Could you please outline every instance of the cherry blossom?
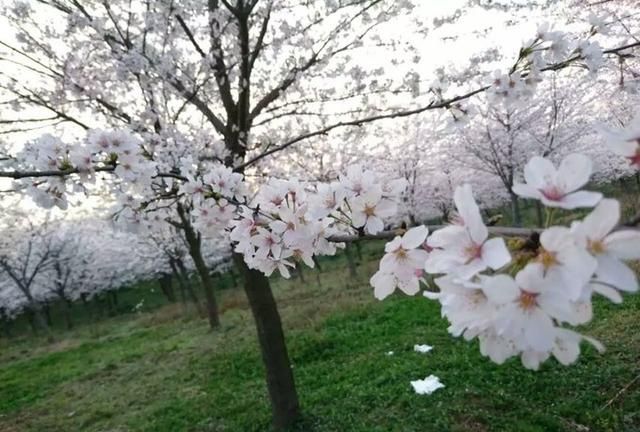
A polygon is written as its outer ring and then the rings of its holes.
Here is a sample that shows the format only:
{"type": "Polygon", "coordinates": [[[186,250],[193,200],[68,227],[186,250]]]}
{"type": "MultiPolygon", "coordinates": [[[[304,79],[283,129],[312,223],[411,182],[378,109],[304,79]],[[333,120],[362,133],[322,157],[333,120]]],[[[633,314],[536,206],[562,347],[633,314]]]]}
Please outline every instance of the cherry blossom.
{"type": "Polygon", "coordinates": [[[550,160],[537,156],[532,158],[526,165],[524,169],[524,176],[526,183],[515,184],[512,191],[521,197],[539,199],[545,206],[572,209],[583,207],[594,207],[603,196],[599,192],[577,191],[587,183],[592,171],[592,164],[589,158],[580,154],[571,154],[563,159],[557,170],[550,160]]]}
{"type": "Polygon", "coordinates": [[[617,298],[616,294],[609,294],[611,289],[633,292],[638,290],[638,281],[635,272],[626,265],[622,260],[635,260],[640,259],[640,251],[637,247],[640,243],[640,232],[628,229],[614,230],[618,226],[620,215],[620,205],[617,200],[603,199],[593,211],[581,221],[573,225],[571,229],[580,245],[596,258],[597,262],[596,276],[595,283],[591,285],[595,291],[608,296],[617,298]]]}
{"type": "Polygon", "coordinates": [[[569,228],[565,227],[554,226],[544,231],[540,237],[541,248],[535,262],[527,266],[538,266],[542,269],[546,283],[556,287],[572,300],[576,300],[580,298],[584,286],[589,280],[597,268],[597,261],[588,252],[585,248],[581,246],[569,228]]]}
{"type": "Polygon", "coordinates": [[[435,232],[429,237],[427,244],[433,250],[425,264],[425,272],[430,273],[440,273],[451,272],[465,279],[469,279],[476,274],[488,267],[497,270],[510,262],[511,258],[503,239],[499,238],[488,239],[488,231],[482,220],[479,209],[474,199],[470,185],[466,184],[457,188],[454,194],[454,199],[458,213],[459,219],[456,224],[446,227],[435,232]]]}
{"type": "Polygon", "coordinates": [[[370,234],[376,234],[384,229],[384,219],[395,214],[397,207],[393,202],[382,197],[382,192],[373,190],[358,196],[351,200],[351,207],[353,224],[357,228],[363,227],[366,232],[370,234]]]}
{"type": "Polygon", "coordinates": [[[428,255],[427,251],[422,248],[429,230],[423,226],[418,226],[407,231],[402,237],[398,236],[393,240],[385,245],[385,254],[380,262],[380,268],[371,279],[371,283],[374,288],[374,294],[376,298],[383,299],[394,292],[396,287],[408,295],[415,295],[419,290],[419,279],[422,275],[422,268],[428,255]]]}
{"type": "Polygon", "coordinates": [[[626,158],[633,167],[640,169],[640,115],[638,113],[626,128],[617,130],[603,130],[605,141],[610,150],[615,154],[626,158]]]}

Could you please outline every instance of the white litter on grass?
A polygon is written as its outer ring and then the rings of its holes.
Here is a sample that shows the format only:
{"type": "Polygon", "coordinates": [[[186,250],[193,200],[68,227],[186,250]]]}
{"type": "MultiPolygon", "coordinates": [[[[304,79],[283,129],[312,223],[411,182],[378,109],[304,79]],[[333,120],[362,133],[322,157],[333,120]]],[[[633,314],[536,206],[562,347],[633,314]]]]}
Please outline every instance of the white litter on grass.
{"type": "Polygon", "coordinates": [[[394,355],[394,351],[390,351],[385,355],[390,356],[394,355]]]}
{"type": "Polygon", "coordinates": [[[414,351],[421,353],[426,353],[430,352],[433,348],[432,346],[424,344],[422,345],[415,344],[417,345],[414,345],[414,351]]]}
{"type": "Polygon", "coordinates": [[[413,387],[416,393],[421,395],[425,394],[427,395],[432,394],[435,390],[446,387],[440,382],[439,378],[433,375],[431,375],[422,380],[411,381],[410,383],[413,387]]]}

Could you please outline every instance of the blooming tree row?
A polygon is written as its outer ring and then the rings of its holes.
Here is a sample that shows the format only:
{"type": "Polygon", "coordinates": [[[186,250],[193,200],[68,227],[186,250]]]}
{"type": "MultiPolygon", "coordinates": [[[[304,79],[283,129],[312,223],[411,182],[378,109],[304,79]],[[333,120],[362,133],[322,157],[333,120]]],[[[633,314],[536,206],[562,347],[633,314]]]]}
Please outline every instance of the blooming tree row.
{"type": "MultiPolygon", "coordinates": [[[[485,93],[493,104],[514,107],[525,105],[546,73],[578,65],[593,71],[615,67],[623,77],[633,76],[630,59],[639,44],[622,19],[592,17],[589,24],[567,32],[543,26],[521,48],[515,60],[492,77],[481,75],[482,83],[446,72],[427,92],[420,90],[421,79],[410,44],[385,39],[379,29],[411,23],[411,2],[295,2],[288,6],[272,1],[199,2],[113,2],[86,6],[76,1],[46,1],[52,12],[66,19],[67,27],[37,26],[39,12],[23,2],[15,2],[10,19],[18,30],[18,45],[3,43],[37,80],[27,82],[10,75],[2,87],[13,96],[16,107],[35,106],[54,117],[46,121],[70,123],[90,132],[81,139],[46,137],[14,156],[13,169],[1,175],[23,180],[17,184],[44,206],[66,207],[71,193],[107,186],[118,203],[117,220],[132,228],[143,229],[152,218],[181,229],[203,284],[207,286],[208,273],[201,249],[208,237],[229,235],[242,259],[236,261],[246,273],[246,291],[254,314],[267,371],[276,428],[286,426],[300,413],[279,318],[266,275],[277,270],[285,277],[296,260],[311,265],[315,254],[333,253],[342,241],[365,235],[377,236],[396,211],[406,182],[384,171],[344,166],[339,175],[320,176],[324,185],[290,179],[253,182],[250,176],[278,163],[272,157],[346,128],[442,110],[459,123],[474,113],[468,102],[485,93]],[[65,41],[68,51],[41,41],[65,41]],[[94,124],[116,126],[110,130],[95,130],[94,124]],[[407,104],[408,94],[416,97],[407,104]]],[[[215,298],[209,289],[208,302],[215,310],[215,298]]],[[[409,290],[415,290],[415,279],[410,279],[409,290]]]]}
{"type": "MultiPolygon", "coordinates": [[[[1,223],[2,240],[0,258],[0,273],[2,277],[2,288],[0,292],[0,305],[4,319],[13,318],[24,311],[32,315],[39,329],[46,330],[47,325],[42,314],[43,307],[51,301],[57,301],[62,305],[67,326],[72,326],[71,306],[73,302],[85,301],[139,281],[157,278],[161,274],[179,273],[183,277],[193,270],[193,265],[180,259],[184,254],[184,241],[175,236],[171,239],[180,243],[172,245],[176,268],[175,273],[165,256],[165,251],[145,237],[115,230],[110,222],[98,219],[81,219],[73,221],[58,220],[51,216],[41,219],[21,212],[13,211],[4,214],[1,223]]],[[[210,268],[220,270],[230,258],[226,248],[219,249],[215,243],[210,243],[204,254],[210,268]]],[[[195,295],[189,284],[183,288],[190,290],[190,299],[194,299],[195,295]]],[[[158,239],[159,234],[154,230],[153,238],[158,239]]]]}

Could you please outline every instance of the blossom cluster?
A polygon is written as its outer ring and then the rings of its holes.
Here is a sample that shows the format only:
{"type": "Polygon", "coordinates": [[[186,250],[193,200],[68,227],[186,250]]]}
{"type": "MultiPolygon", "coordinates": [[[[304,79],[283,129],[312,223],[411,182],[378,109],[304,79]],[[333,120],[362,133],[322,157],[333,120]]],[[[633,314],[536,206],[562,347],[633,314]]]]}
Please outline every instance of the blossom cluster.
{"type": "Polygon", "coordinates": [[[593,318],[592,297],[597,293],[616,303],[623,301],[620,292],[634,292],[638,290],[637,277],[624,261],[640,259],[640,231],[619,228],[620,204],[616,200],[604,199],[600,193],[578,190],[588,182],[592,169],[590,160],[586,156],[574,154],[566,157],[557,168],[547,159],[535,157],[526,165],[524,175],[525,183],[516,185],[513,190],[522,197],[540,200],[551,216],[554,209],[595,208],[583,219],[572,222],[570,226],[549,226],[529,239],[529,245],[510,252],[502,237],[489,238],[489,230],[483,221],[469,185],[459,186],[453,196],[459,214],[452,224],[436,231],[428,237],[426,227],[413,228],[386,245],[380,269],[370,280],[377,298],[384,298],[397,288],[411,295],[418,293],[420,282],[438,290],[430,289],[424,292],[425,296],[440,303],[443,316],[450,321],[449,331],[452,335],[479,340],[481,353],[497,363],[502,363],[511,357],[519,356],[525,368],[536,369],[552,355],[564,365],[577,361],[582,340],[590,341],[598,350],[604,349],[599,342],[576,332],[572,327],[589,322],[593,318]],[[431,277],[420,277],[423,271],[431,277]]]}
{"type": "Polygon", "coordinates": [[[384,181],[378,174],[359,165],[353,165],[334,182],[305,187],[299,180],[286,180],[272,179],[261,188],[250,206],[241,206],[239,219],[232,222],[231,239],[236,243],[235,250],[243,255],[248,265],[269,275],[277,269],[283,277],[290,277],[289,269],[295,267],[295,262],[300,261],[312,268],[315,264],[313,257],[317,255],[332,255],[341,244],[331,239],[338,234],[360,232],[370,234],[376,234],[384,229],[384,219],[396,214],[398,198],[407,185],[403,179],[384,181]]]}
{"type": "Polygon", "coordinates": [[[43,178],[21,180],[22,185],[26,185],[26,193],[30,195],[37,204],[45,208],[58,207],[65,210],[68,206],[68,192],[82,190],[86,185],[94,183],[96,169],[106,169],[113,170],[117,177],[127,184],[127,188],[140,191],[148,187],[155,172],[155,164],[144,155],[139,140],[126,131],[109,131],[97,129],[89,132],[85,143],[65,143],[60,139],[49,134],[45,134],[25,147],[18,156],[22,168],[42,172],[74,173],[78,176],[74,178],[64,175],[53,175],[43,178]]]}
{"type": "Polygon", "coordinates": [[[567,61],[581,61],[590,72],[596,72],[604,63],[603,49],[598,42],[590,39],[597,34],[606,34],[607,26],[601,18],[590,16],[590,29],[584,38],[572,38],[570,34],[559,30],[555,30],[547,23],[540,25],[537,30],[536,35],[521,48],[519,57],[515,65],[506,73],[497,70],[493,76],[488,91],[489,98],[495,102],[503,102],[508,105],[522,103],[531,97],[541,79],[541,71],[550,68],[567,61]]]}

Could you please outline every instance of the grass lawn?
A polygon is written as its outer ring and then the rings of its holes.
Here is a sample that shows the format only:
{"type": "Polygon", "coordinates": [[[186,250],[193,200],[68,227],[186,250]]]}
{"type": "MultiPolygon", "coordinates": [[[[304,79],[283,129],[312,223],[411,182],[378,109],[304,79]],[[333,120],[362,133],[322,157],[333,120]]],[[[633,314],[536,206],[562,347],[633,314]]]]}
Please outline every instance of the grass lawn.
{"type": "MultiPolygon", "coordinates": [[[[449,337],[437,304],[421,297],[409,298],[398,295],[382,303],[375,300],[366,280],[375,269],[380,244],[367,248],[357,281],[350,279],[342,256],[325,262],[320,287],[313,271],[305,272],[306,282],[274,280],[305,417],[301,431],[640,431],[640,382],[633,383],[616,398],[616,394],[640,374],[640,296],[628,296],[622,306],[597,302],[597,319],[587,330],[606,344],[608,351],[601,356],[588,346],[575,367],[563,367],[551,360],[538,372],[526,371],[516,359],[500,367],[479,356],[478,346],[449,337]],[[447,387],[429,396],[416,395],[408,382],[435,373],[447,387]],[[413,352],[414,343],[433,344],[434,350],[426,355],[413,352]]],[[[269,431],[270,416],[263,371],[252,322],[242,290],[232,289],[221,292],[222,330],[209,333],[206,321],[186,316],[179,305],[168,305],[151,311],[112,318],[68,332],[58,332],[54,343],[26,336],[0,341],[0,431],[269,431]]]]}

